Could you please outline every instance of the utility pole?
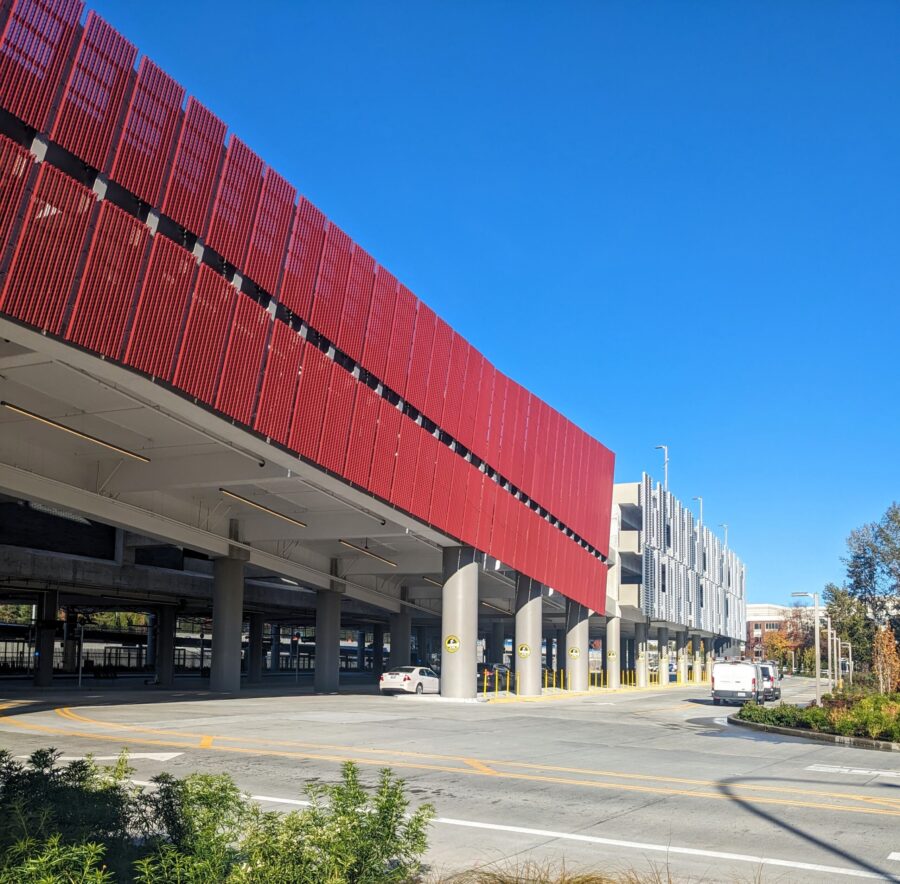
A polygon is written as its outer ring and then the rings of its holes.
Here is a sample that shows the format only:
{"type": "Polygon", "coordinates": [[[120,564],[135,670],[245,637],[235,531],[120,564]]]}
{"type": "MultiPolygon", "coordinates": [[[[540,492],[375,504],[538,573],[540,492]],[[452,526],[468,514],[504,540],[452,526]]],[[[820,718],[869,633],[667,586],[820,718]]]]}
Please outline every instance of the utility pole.
{"type": "Polygon", "coordinates": [[[668,445],[658,445],[654,447],[658,450],[663,450],[664,454],[664,490],[668,492],[668,466],[669,464],[668,445]]]}
{"type": "Polygon", "coordinates": [[[815,664],[815,687],[816,705],[821,707],[821,690],[820,681],[821,663],[820,630],[819,597],[818,593],[798,592],[794,592],[791,597],[809,597],[813,598],[814,604],[814,642],[815,664]]]}

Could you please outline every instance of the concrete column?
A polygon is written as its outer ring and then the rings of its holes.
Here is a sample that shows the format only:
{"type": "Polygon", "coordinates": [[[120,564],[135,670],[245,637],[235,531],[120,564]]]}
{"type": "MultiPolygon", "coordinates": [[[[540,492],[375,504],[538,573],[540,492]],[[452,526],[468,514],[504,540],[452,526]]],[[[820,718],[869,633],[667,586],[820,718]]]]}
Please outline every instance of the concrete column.
{"type": "Polygon", "coordinates": [[[669,665],[670,661],[669,646],[669,631],[667,627],[659,627],[657,631],[659,671],[659,683],[661,687],[669,687],[669,665]]]}
{"type": "Polygon", "coordinates": [[[318,693],[336,693],[339,687],[340,655],[341,601],[341,593],[333,590],[318,590],[317,595],[316,608],[314,690],[318,693]]]}
{"type": "Polygon", "coordinates": [[[693,683],[700,684],[702,680],[702,663],[703,661],[701,647],[701,637],[697,634],[692,635],[693,667],[693,683]]]}
{"type": "Polygon", "coordinates": [[[38,687],[47,687],[52,684],[53,676],[53,657],[55,642],[57,607],[58,596],[56,592],[49,592],[42,595],[41,600],[37,607],[37,617],[35,639],[34,685],[38,687]]]}
{"type": "Polygon", "coordinates": [[[241,652],[243,617],[244,561],[236,558],[224,557],[215,559],[214,566],[212,642],[212,656],[209,687],[212,692],[236,692],[240,690],[241,668],[241,652]]]}
{"type": "Polygon", "coordinates": [[[505,623],[501,620],[497,620],[492,623],[491,630],[491,636],[489,644],[490,658],[490,663],[503,663],[505,650],[505,623]]]}
{"type": "Polygon", "coordinates": [[[270,664],[269,671],[272,673],[280,671],[281,627],[277,624],[270,624],[270,664]]]}
{"type": "Polygon", "coordinates": [[[645,623],[635,623],[635,659],[636,681],[636,687],[647,687],[649,682],[648,639],[648,625],[645,623]]]}
{"type": "Polygon", "coordinates": [[[607,687],[620,688],[621,656],[620,647],[621,643],[620,628],[620,616],[607,617],[606,636],[604,643],[604,652],[606,656],[607,687]]]}
{"type": "Polygon", "coordinates": [[[163,687],[172,687],[174,680],[174,663],[176,632],[176,612],[174,608],[167,606],[161,608],[156,619],[157,626],[156,676],[159,685],[163,687]]]}
{"type": "Polygon", "coordinates": [[[475,550],[469,547],[451,547],[443,549],[442,635],[441,666],[441,696],[456,698],[475,698],[477,689],[477,675],[476,656],[478,632],[478,566],[475,550]]]}
{"type": "Polygon", "coordinates": [[[77,669],[78,633],[77,612],[73,609],[66,609],[65,616],[65,637],[63,647],[63,671],[69,673],[74,673],[77,669]]]}
{"type": "Polygon", "coordinates": [[[389,666],[393,668],[410,665],[411,621],[409,610],[404,605],[399,613],[390,615],[390,651],[389,666]]]}
{"type": "Polygon", "coordinates": [[[583,692],[589,690],[589,613],[587,607],[568,598],[566,604],[566,624],[567,628],[566,649],[566,685],[570,690],[583,692]]]}
{"type": "Polygon", "coordinates": [[[384,627],[380,624],[373,624],[373,675],[378,679],[384,671],[384,627]]]}
{"type": "Polygon", "coordinates": [[[516,671],[518,682],[518,691],[521,696],[539,696],[542,690],[541,645],[542,621],[542,584],[524,575],[518,573],[516,585],[516,607],[514,653],[516,657],[516,671]]]}
{"type": "Polygon", "coordinates": [[[687,630],[676,632],[676,646],[677,662],[678,680],[680,684],[687,684],[688,678],[688,669],[687,646],[688,635],[687,630]]]}
{"type": "Polygon", "coordinates": [[[264,662],[264,617],[262,613],[250,613],[249,618],[249,651],[247,671],[248,682],[257,684],[262,681],[264,662]]]}
{"type": "Polygon", "coordinates": [[[155,613],[149,612],[146,614],[147,620],[147,638],[145,664],[146,666],[155,668],[156,663],[157,645],[157,619],[155,613]]]}
{"type": "Polygon", "coordinates": [[[366,668],[365,664],[366,636],[365,630],[357,630],[357,672],[364,672],[366,668]]]}

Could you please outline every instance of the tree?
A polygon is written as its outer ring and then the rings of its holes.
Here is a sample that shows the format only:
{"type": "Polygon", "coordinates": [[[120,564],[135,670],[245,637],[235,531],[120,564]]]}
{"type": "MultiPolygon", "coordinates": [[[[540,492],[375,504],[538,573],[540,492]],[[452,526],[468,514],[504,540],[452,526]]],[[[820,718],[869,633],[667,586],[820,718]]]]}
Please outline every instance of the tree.
{"type": "Polygon", "coordinates": [[[763,648],[766,659],[776,661],[783,666],[791,660],[791,651],[794,650],[791,639],[784,623],[783,622],[777,631],[765,631],[763,638],[763,648]]]}
{"type": "Polygon", "coordinates": [[[872,658],[872,646],[875,635],[875,622],[867,616],[866,606],[852,595],[848,589],[838,587],[834,584],[829,584],[825,587],[823,598],[834,629],[840,638],[851,643],[855,665],[869,666],[872,658]]]}
{"type": "Polygon", "coordinates": [[[889,625],[894,632],[896,637],[900,636],[900,504],[894,502],[879,520],[853,530],[847,540],[848,555],[845,561],[847,568],[848,588],[852,596],[863,604],[871,616],[879,623],[889,625]]]}
{"type": "Polygon", "coordinates": [[[900,686],[900,658],[897,651],[897,643],[892,631],[885,627],[880,627],[876,634],[873,649],[873,669],[877,679],[880,693],[889,693],[900,686]]]}

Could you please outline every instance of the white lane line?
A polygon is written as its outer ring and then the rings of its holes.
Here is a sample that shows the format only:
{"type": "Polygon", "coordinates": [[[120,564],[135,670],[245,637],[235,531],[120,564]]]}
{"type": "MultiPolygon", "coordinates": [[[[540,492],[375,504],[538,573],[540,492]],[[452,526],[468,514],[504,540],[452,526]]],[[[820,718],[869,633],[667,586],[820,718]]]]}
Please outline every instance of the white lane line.
{"type": "Polygon", "coordinates": [[[900,877],[880,874],[859,869],[777,859],[773,858],[700,849],[605,838],[596,836],[565,833],[532,828],[475,822],[442,817],[438,817],[433,822],[441,824],[536,836],[546,838],[574,841],[640,850],[725,860],[819,872],[835,875],[881,880],[900,881],[900,877]]]}
{"type": "Polygon", "coordinates": [[[839,773],[844,774],[900,778],[900,770],[854,768],[841,766],[818,764],[813,764],[804,769],[810,771],[828,773],[839,773]]]}
{"type": "Polygon", "coordinates": [[[900,861],[900,852],[893,852],[888,855],[888,860],[900,861]]]}
{"type": "Polygon", "coordinates": [[[305,800],[283,798],[261,795],[251,795],[250,797],[253,801],[286,804],[296,806],[308,807],[312,806],[312,802],[305,800]]]}

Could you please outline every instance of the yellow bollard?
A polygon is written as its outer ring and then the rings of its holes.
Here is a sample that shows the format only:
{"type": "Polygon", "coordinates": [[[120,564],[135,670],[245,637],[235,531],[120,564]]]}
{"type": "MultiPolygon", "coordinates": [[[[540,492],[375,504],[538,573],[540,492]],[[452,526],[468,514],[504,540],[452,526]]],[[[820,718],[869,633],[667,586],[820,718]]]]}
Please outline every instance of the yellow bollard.
{"type": "Polygon", "coordinates": [[[510,672],[507,668],[506,677],[506,691],[507,695],[509,694],[510,690],[510,672]]]}
{"type": "Polygon", "coordinates": [[[548,686],[548,670],[545,669],[544,672],[544,680],[543,678],[544,684],[544,689],[546,690],[548,686]]]}
{"type": "Polygon", "coordinates": [[[519,694],[519,674],[520,673],[516,672],[515,682],[516,696],[520,695],[519,694]]]}
{"type": "Polygon", "coordinates": [[[487,671],[485,670],[483,674],[483,694],[486,698],[487,690],[487,671]]]}
{"type": "Polygon", "coordinates": [[[495,670],[494,675],[495,697],[499,695],[499,678],[497,673],[495,670]]]}

